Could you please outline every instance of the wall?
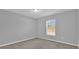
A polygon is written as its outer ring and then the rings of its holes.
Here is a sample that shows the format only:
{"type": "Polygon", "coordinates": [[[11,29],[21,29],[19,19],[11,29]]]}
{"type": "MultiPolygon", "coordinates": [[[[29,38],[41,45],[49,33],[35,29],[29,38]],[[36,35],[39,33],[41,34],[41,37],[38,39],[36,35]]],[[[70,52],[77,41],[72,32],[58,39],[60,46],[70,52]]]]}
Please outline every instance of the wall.
{"type": "Polygon", "coordinates": [[[38,37],[48,39],[53,41],[53,40],[67,43],[77,45],[77,28],[76,24],[77,26],[76,19],[76,10],[71,10],[73,11],[68,11],[54,15],[53,15],[46,17],[45,17],[38,19],[38,37]],[[56,19],[56,36],[55,37],[51,36],[47,36],[46,33],[46,20],[48,20],[49,19],[56,19]]]}
{"type": "Polygon", "coordinates": [[[9,12],[2,10],[0,10],[0,44],[4,44],[14,42],[21,40],[26,39],[33,37],[37,36],[36,35],[36,21],[31,18],[25,17],[25,16],[14,13],[9,12]]]}
{"type": "Polygon", "coordinates": [[[79,46],[79,9],[77,15],[78,15],[77,18],[78,30],[77,29],[78,32],[78,36],[77,34],[78,38],[78,48],[79,46]]]}

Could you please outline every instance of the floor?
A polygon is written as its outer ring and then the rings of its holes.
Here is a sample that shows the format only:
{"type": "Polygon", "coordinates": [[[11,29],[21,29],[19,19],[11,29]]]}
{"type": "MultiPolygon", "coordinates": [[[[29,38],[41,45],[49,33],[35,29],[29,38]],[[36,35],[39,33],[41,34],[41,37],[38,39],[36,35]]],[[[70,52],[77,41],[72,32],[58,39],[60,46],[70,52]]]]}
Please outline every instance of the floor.
{"type": "Polygon", "coordinates": [[[70,45],[56,42],[51,41],[43,39],[42,39],[37,38],[33,39],[21,42],[9,45],[1,47],[0,48],[1,49],[77,49],[77,47],[75,46],[70,45]]]}

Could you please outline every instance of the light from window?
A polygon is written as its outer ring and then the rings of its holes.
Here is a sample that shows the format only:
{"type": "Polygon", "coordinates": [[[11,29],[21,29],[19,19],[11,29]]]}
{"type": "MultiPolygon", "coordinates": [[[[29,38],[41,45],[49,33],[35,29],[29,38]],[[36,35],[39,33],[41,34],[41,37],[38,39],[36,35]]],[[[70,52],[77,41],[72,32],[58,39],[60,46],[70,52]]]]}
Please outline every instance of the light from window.
{"type": "Polygon", "coordinates": [[[46,34],[49,35],[55,36],[56,35],[55,30],[56,20],[52,19],[54,20],[47,20],[46,23],[46,34]]]}

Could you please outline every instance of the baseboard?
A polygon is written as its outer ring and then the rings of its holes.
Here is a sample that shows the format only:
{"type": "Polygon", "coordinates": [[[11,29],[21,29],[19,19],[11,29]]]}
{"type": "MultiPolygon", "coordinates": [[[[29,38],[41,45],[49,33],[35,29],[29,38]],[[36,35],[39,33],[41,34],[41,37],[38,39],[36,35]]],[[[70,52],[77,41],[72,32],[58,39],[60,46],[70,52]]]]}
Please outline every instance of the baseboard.
{"type": "Polygon", "coordinates": [[[40,38],[40,37],[38,38],[48,40],[52,41],[62,43],[74,46],[75,46],[79,47],[77,46],[79,45],[70,43],[59,41],[50,39],[42,38],[44,37],[40,38]]]}
{"type": "Polygon", "coordinates": [[[8,43],[0,45],[0,47],[1,47],[13,44],[18,43],[23,41],[30,40],[34,38],[35,38],[37,37],[32,37],[30,38],[24,39],[13,42],[8,43]]]}
{"type": "Polygon", "coordinates": [[[65,42],[55,40],[43,38],[44,37],[40,38],[42,37],[32,37],[30,38],[24,39],[13,42],[8,43],[0,45],[0,47],[1,47],[13,44],[18,43],[23,41],[30,40],[36,38],[38,38],[48,40],[56,42],[62,43],[74,46],[78,46],[79,49],[79,46],[77,44],[73,44],[65,42]]]}

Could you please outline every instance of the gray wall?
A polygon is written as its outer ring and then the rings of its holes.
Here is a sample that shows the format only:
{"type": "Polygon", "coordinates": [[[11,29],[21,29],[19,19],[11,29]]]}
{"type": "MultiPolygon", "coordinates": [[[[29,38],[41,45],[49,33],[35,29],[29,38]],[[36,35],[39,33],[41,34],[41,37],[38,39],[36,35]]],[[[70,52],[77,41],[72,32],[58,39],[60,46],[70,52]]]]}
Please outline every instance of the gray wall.
{"type": "Polygon", "coordinates": [[[5,11],[4,10],[0,10],[0,44],[4,44],[14,42],[21,40],[26,39],[33,37],[37,36],[36,35],[36,21],[30,18],[17,14],[5,11]]]}
{"type": "Polygon", "coordinates": [[[76,10],[72,10],[74,11],[67,11],[63,13],[58,14],[51,16],[43,18],[38,19],[38,37],[50,39],[48,40],[54,40],[68,43],[73,44],[77,44],[77,28],[76,24],[77,26],[76,15],[76,10]],[[48,20],[49,19],[56,19],[56,36],[55,37],[51,36],[47,36],[46,33],[46,20],[48,20]]]}
{"type": "Polygon", "coordinates": [[[78,15],[77,19],[78,27],[78,48],[79,46],[79,9],[77,15],[78,15]]]}

